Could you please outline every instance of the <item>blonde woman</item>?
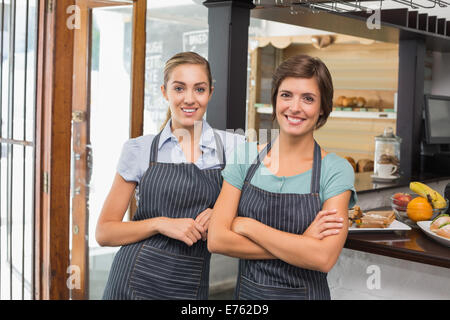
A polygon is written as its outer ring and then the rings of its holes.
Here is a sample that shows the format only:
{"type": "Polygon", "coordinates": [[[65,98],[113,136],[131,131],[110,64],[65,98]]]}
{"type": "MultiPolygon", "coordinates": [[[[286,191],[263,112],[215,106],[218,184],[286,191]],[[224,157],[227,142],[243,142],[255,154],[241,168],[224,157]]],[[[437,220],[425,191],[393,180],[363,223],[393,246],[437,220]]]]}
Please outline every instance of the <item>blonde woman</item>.
{"type": "Polygon", "coordinates": [[[161,131],[157,136],[147,135],[125,142],[113,185],[105,202],[97,224],[96,239],[101,246],[122,246],[115,256],[103,297],[105,299],[208,299],[210,254],[207,249],[206,239],[211,212],[222,185],[221,171],[224,167],[227,155],[233,151],[235,145],[244,142],[244,137],[223,131],[213,130],[203,118],[213,91],[209,62],[194,52],[184,52],[176,55],[167,61],[164,71],[164,83],[161,88],[163,95],[169,104],[168,118],[161,131]],[[138,198],[138,209],[131,222],[122,221],[131,197],[136,190],[138,198]]]}

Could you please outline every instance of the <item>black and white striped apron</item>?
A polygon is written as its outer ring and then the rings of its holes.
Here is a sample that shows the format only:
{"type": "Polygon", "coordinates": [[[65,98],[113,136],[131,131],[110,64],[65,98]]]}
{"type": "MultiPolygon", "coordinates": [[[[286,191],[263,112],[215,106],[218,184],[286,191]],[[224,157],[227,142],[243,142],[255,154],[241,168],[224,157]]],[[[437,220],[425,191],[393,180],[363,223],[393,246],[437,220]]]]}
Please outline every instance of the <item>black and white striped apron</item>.
{"type": "MultiPolygon", "coordinates": [[[[238,216],[253,218],[269,226],[279,230],[295,234],[302,234],[314,220],[316,215],[321,209],[321,204],[319,196],[321,168],[321,153],[320,146],[315,142],[314,156],[311,183],[311,194],[276,193],[265,191],[251,184],[251,180],[261,162],[272,147],[270,142],[259,154],[248,170],[242,190],[238,210],[238,216]]],[[[326,273],[302,268],[289,264],[279,259],[265,260],[250,260],[240,259],[238,280],[235,292],[235,298],[245,300],[254,300],[258,299],[269,300],[287,300],[330,299],[330,295],[326,273]]]]}
{"type": "MultiPolygon", "coordinates": [[[[173,299],[208,299],[210,254],[208,250],[206,241],[200,240],[190,247],[181,241],[170,238],[161,234],[157,234],[147,239],[121,247],[114,258],[104,293],[103,299],[156,299],[160,300],[173,299]]],[[[221,170],[225,167],[225,152],[220,137],[214,132],[221,168],[200,170],[194,163],[182,163],[178,164],[157,162],[160,133],[154,139],[151,146],[149,167],[139,182],[139,206],[132,220],[137,221],[157,217],[182,218],[190,218],[194,219],[207,208],[213,208],[222,184],[221,170]]]]}

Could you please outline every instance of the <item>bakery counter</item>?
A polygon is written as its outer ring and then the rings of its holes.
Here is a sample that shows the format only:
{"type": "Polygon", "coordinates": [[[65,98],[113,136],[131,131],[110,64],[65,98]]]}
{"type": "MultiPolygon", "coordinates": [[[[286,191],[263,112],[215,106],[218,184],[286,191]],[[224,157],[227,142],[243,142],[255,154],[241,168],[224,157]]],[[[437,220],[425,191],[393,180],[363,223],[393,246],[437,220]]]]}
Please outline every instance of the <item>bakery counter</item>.
{"type": "MultiPolygon", "coordinates": [[[[450,279],[449,275],[450,261],[450,248],[443,245],[430,238],[420,229],[412,229],[407,231],[365,231],[357,233],[349,233],[344,247],[337,262],[328,275],[328,281],[333,299],[341,300],[370,299],[450,299],[450,279]]],[[[376,210],[391,210],[390,197],[397,192],[411,192],[408,180],[401,180],[385,185],[373,186],[369,188],[360,188],[365,184],[372,184],[370,174],[358,174],[356,185],[358,197],[358,204],[363,211],[376,210]]],[[[429,175],[413,181],[422,181],[438,192],[443,192],[446,186],[450,181],[450,177],[437,177],[429,175]]]]}
{"type": "MultiPolygon", "coordinates": [[[[419,229],[414,229],[406,231],[379,232],[381,231],[368,232],[349,233],[345,244],[345,248],[361,251],[369,253],[417,262],[441,267],[450,268],[450,248],[439,243],[430,238],[419,229]]],[[[390,210],[390,207],[373,208],[373,210],[390,210]]]]}
{"type": "MultiPolygon", "coordinates": [[[[421,299],[446,300],[450,299],[450,276],[450,248],[430,238],[420,229],[413,229],[404,231],[362,231],[358,233],[350,232],[337,262],[328,275],[328,281],[332,299],[341,300],[376,300],[380,299],[387,300],[393,299],[410,300],[421,299]]],[[[390,209],[390,196],[396,192],[409,192],[409,187],[401,187],[397,188],[383,189],[358,194],[358,203],[364,211],[390,209]]],[[[442,191],[445,186],[450,180],[442,180],[428,183],[433,189],[442,191]]]]}
{"type": "MultiPolygon", "coordinates": [[[[374,232],[367,232],[349,233],[346,244],[346,248],[384,256],[427,264],[441,267],[450,268],[450,249],[430,238],[420,229],[413,229],[408,231],[374,232]]],[[[355,182],[355,189],[357,190],[358,204],[363,211],[376,210],[392,210],[390,197],[395,193],[399,192],[412,193],[409,187],[410,181],[419,181],[425,183],[443,195],[446,185],[450,183],[450,177],[441,177],[431,174],[423,174],[410,180],[409,179],[401,178],[394,182],[383,184],[373,182],[370,176],[372,173],[356,173],[355,182]]]]}

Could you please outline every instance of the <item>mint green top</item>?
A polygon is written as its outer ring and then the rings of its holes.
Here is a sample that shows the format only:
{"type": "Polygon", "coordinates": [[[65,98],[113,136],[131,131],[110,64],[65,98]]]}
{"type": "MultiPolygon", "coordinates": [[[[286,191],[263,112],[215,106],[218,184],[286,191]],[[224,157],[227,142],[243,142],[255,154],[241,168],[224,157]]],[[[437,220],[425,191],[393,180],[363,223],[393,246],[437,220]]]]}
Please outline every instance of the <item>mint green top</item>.
{"type": "MultiPolygon", "coordinates": [[[[322,160],[321,168],[320,187],[319,197],[322,205],[328,199],[349,190],[353,191],[349,203],[349,208],[353,207],[356,203],[357,197],[354,185],[354,181],[355,177],[353,168],[349,162],[345,159],[340,157],[334,153],[328,153],[322,160]]],[[[306,194],[310,193],[312,169],[307,171],[293,176],[286,176],[279,177],[275,175],[261,162],[250,183],[255,186],[268,192],[306,194]]],[[[247,142],[238,146],[227,160],[226,166],[222,173],[223,178],[230,184],[241,190],[248,170],[253,162],[256,158],[258,153],[256,142],[247,142]]]]}

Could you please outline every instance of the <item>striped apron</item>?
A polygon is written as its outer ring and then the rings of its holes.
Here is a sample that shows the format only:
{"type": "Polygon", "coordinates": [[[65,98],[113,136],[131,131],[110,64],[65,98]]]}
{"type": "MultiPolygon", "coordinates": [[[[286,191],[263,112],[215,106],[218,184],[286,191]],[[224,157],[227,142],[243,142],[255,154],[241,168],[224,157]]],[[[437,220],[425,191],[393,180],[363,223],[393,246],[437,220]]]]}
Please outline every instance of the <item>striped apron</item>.
{"type": "MultiPolygon", "coordinates": [[[[160,300],[173,299],[208,299],[210,254],[208,250],[206,241],[200,240],[190,247],[181,241],[170,238],[161,234],[157,234],[142,241],[121,247],[114,258],[104,293],[103,299],[156,299],[160,300]]],[[[200,170],[194,163],[182,163],[178,164],[157,162],[160,133],[154,139],[151,146],[149,167],[139,182],[140,195],[138,208],[132,221],[142,220],[157,217],[182,218],[190,218],[194,219],[204,210],[213,207],[219,194],[222,183],[221,171],[225,165],[225,152],[220,137],[214,132],[217,150],[222,150],[219,154],[221,169],[210,169],[200,170]]]]}
{"type": "MultiPolygon", "coordinates": [[[[258,156],[248,170],[244,183],[238,208],[238,216],[253,218],[269,226],[285,232],[302,235],[315,218],[316,214],[322,209],[319,195],[321,168],[321,153],[319,145],[315,143],[310,194],[276,193],[265,191],[249,183],[261,162],[272,147],[270,142],[258,156]]],[[[279,259],[265,260],[250,260],[240,259],[238,279],[235,294],[235,299],[250,300],[296,300],[319,299],[330,299],[330,295],[326,273],[301,268],[287,263],[279,259]]]]}

